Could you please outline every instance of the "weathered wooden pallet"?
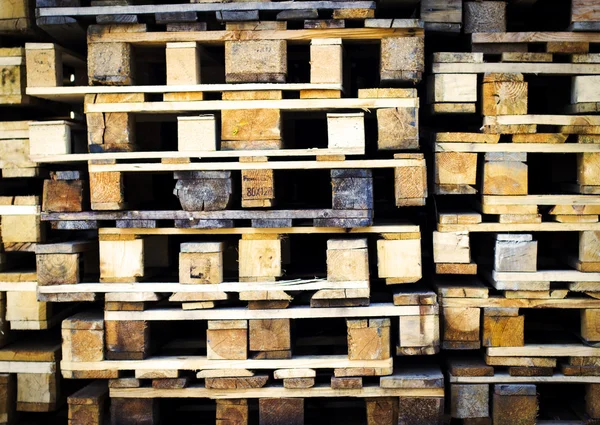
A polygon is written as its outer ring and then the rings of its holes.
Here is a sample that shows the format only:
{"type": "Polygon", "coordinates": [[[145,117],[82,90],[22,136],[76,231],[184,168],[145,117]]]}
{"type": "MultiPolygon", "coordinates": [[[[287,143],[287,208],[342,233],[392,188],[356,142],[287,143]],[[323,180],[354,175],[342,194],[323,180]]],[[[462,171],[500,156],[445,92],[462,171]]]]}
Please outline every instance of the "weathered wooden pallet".
{"type": "Polygon", "coordinates": [[[59,362],[61,358],[61,342],[42,337],[36,339],[19,341],[10,344],[0,349],[0,385],[2,389],[0,400],[1,409],[0,416],[6,423],[15,419],[15,412],[49,412],[58,410],[65,401],[60,390],[60,377],[59,362]]]}
{"type": "MultiPolygon", "coordinates": [[[[552,314],[558,314],[562,310],[578,310],[581,317],[581,328],[576,333],[588,344],[594,345],[598,338],[593,328],[597,320],[597,313],[600,303],[593,292],[587,298],[575,293],[567,294],[566,290],[521,289],[516,291],[505,292],[503,296],[490,296],[488,287],[477,282],[466,285],[450,281],[437,283],[437,291],[441,309],[442,349],[473,349],[486,346],[487,356],[503,356],[512,358],[509,363],[503,363],[498,359],[488,361],[489,365],[508,366],[546,366],[522,360],[517,357],[538,357],[593,356],[599,352],[595,348],[581,353],[572,343],[565,344],[573,350],[570,354],[560,354],[552,347],[561,347],[561,344],[540,346],[539,352],[532,354],[535,348],[525,353],[527,345],[524,330],[528,309],[551,309],[552,314]],[[508,353],[514,347],[514,352],[508,353]]],[[[549,272],[556,275],[561,273],[549,272]]]]}
{"type": "MultiPolygon", "coordinates": [[[[96,293],[107,293],[106,301],[117,302],[157,301],[163,298],[160,294],[171,293],[170,301],[183,303],[184,309],[202,309],[214,307],[215,303],[228,300],[231,292],[240,300],[248,301],[251,308],[286,308],[296,293],[303,295],[311,294],[310,306],[339,306],[368,305],[370,301],[370,281],[369,250],[372,258],[377,258],[377,277],[391,284],[418,282],[421,277],[421,255],[419,227],[410,225],[368,227],[355,233],[363,231],[362,237],[352,238],[338,236],[344,229],[332,228],[268,228],[258,232],[254,229],[220,229],[234,233],[242,233],[241,237],[212,236],[209,242],[184,243],[179,246],[178,282],[167,279],[160,283],[131,284],[131,282],[152,280],[155,274],[169,275],[169,240],[166,235],[193,234],[195,229],[128,229],[101,229],[98,258],[97,243],[79,242],[39,245],[37,249],[37,276],[39,299],[45,301],[94,301],[96,293]],[[296,233],[332,233],[331,239],[314,239],[314,248],[328,246],[323,255],[326,264],[319,266],[289,259],[289,248],[302,250],[305,242],[295,237],[296,233]],[[284,269],[289,269],[291,273],[302,273],[302,279],[286,279],[284,269]],[[100,284],[86,283],[96,275],[100,263],[100,284]],[[85,275],[80,264],[83,257],[86,261],[85,275]],[[313,278],[320,275],[327,278],[313,278]]],[[[199,229],[197,234],[215,232],[209,229],[199,229]]]]}
{"type": "MultiPolygon", "coordinates": [[[[481,358],[450,358],[448,368],[450,385],[448,397],[450,398],[450,414],[452,418],[465,420],[477,420],[474,418],[493,418],[494,423],[507,424],[517,417],[526,423],[537,423],[537,417],[548,413],[538,411],[540,400],[544,398],[546,388],[555,384],[568,384],[571,392],[574,385],[585,386],[585,406],[580,412],[582,423],[598,418],[597,408],[598,376],[570,376],[553,370],[547,366],[519,366],[517,361],[514,366],[509,367],[510,373],[498,371],[493,367],[484,363],[481,358]],[[541,372],[545,370],[544,375],[529,375],[533,371],[541,372]]],[[[569,407],[570,397],[562,397],[562,400],[554,400],[554,404],[550,411],[555,410],[564,402],[564,407],[569,407]]],[[[522,364],[526,364],[528,359],[523,359],[522,364]]]]}
{"type": "MultiPolygon", "coordinates": [[[[373,196],[373,180],[383,176],[393,179],[393,192],[384,197],[397,207],[423,206],[427,196],[425,160],[422,154],[394,154],[395,159],[367,160],[344,160],[338,156],[315,161],[269,161],[264,157],[251,157],[240,162],[205,162],[117,163],[101,164],[93,163],[89,164],[89,199],[87,195],[88,181],[80,172],[59,172],[51,174],[51,179],[45,181],[43,210],[45,220],[56,222],[61,220],[82,221],[117,220],[124,227],[156,227],[156,220],[175,220],[175,227],[233,227],[233,220],[253,220],[253,227],[291,227],[291,219],[315,219],[316,225],[327,226],[326,219],[347,218],[344,227],[364,226],[372,224],[373,196]],[[296,185],[301,192],[308,182],[293,180],[299,175],[308,176],[315,184],[322,179],[324,184],[331,187],[331,210],[304,210],[284,211],[288,205],[297,205],[301,194],[290,196],[283,189],[296,185]],[[177,209],[175,197],[183,211],[147,211],[94,213],[85,210],[120,210],[137,208],[144,203],[161,197],[177,209]],[[157,190],[152,199],[144,188],[163,177],[159,172],[172,172],[176,180],[173,184],[174,192],[166,189],[162,194],[157,190]],[[278,198],[278,210],[265,211],[235,210],[239,208],[269,208],[275,206],[278,198]],[[150,220],[144,225],[127,225],[125,220],[150,220]],[[241,182],[239,188],[234,182],[238,170],[241,182]],[[205,223],[191,220],[225,220],[205,223]],[[307,174],[314,170],[326,170],[318,174],[307,174]],[[292,176],[285,170],[296,170],[292,176]],[[276,183],[282,187],[282,191],[276,190],[276,183]]],[[[168,180],[163,179],[165,188],[169,187],[168,180]]],[[[317,198],[306,200],[314,205],[317,198]]]]}
{"type": "Polygon", "coordinates": [[[375,9],[376,3],[372,1],[315,1],[307,0],[299,2],[291,1],[263,4],[265,2],[240,2],[240,4],[194,2],[186,4],[157,4],[151,1],[146,1],[141,4],[126,1],[117,6],[101,5],[95,5],[84,7],[61,7],[60,2],[54,1],[37,9],[37,16],[44,18],[96,18],[96,22],[107,24],[127,24],[141,22],[149,16],[154,17],[156,22],[160,24],[188,23],[197,23],[199,16],[203,22],[214,17],[218,21],[256,21],[267,18],[274,18],[278,20],[312,20],[316,19],[353,20],[369,20],[375,16],[375,9]]]}
{"type": "MultiPolygon", "coordinates": [[[[595,88],[600,80],[600,57],[594,53],[572,53],[569,62],[554,62],[556,53],[509,52],[503,51],[499,62],[490,61],[484,62],[484,53],[435,53],[432,68],[433,75],[429,77],[428,100],[433,113],[476,113],[479,108],[484,115],[514,115],[527,114],[528,103],[532,103],[536,98],[530,98],[529,89],[532,79],[538,76],[564,76],[569,79],[564,82],[570,86],[571,94],[570,104],[563,105],[562,109],[570,113],[598,113],[597,105],[600,99],[595,88]],[[478,84],[478,74],[484,74],[483,83],[478,84]],[[482,99],[480,109],[478,105],[478,99],[482,99]]],[[[554,110],[560,110],[557,104],[554,110]]],[[[558,99],[553,103],[562,101],[558,99]]]]}

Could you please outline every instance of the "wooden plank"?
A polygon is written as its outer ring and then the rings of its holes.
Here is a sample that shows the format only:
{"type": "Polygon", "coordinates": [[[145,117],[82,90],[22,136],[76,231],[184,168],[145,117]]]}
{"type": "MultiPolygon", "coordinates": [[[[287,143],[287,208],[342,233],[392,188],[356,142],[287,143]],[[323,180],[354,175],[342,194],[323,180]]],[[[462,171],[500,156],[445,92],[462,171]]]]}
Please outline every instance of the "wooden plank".
{"type": "Polygon", "coordinates": [[[566,376],[561,373],[556,373],[551,376],[512,376],[505,372],[495,372],[493,376],[456,376],[450,375],[449,381],[452,383],[477,384],[517,383],[600,383],[600,377],[596,376],[566,376]]]}
{"type": "Polygon", "coordinates": [[[540,63],[518,62],[482,63],[434,63],[432,65],[432,70],[433,74],[449,74],[453,73],[458,74],[507,73],[538,74],[569,75],[596,74],[600,74],[600,64],[574,63],[540,63]]]}
{"type": "Polygon", "coordinates": [[[150,321],[177,320],[239,320],[288,318],[293,319],[307,318],[362,317],[383,317],[418,316],[422,314],[437,314],[437,306],[393,306],[386,304],[373,303],[367,307],[331,307],[315,309],[308,306],[294,306],[284,309],[250,310],[242,307],[230,308],[222,308],[211,310],[204,310],[184,311],[172,308],[164,309],[155,309],[137,312],[129,311],[105,311],[105,320],[146,320],[150,321]]]}
{"type": "Polygon", "coordinates": [[[536,143],[504,143],[498,144],[476,143],[435,143],[435,152],[478,152],[521,152],[544,153],[585,153],[590,152],[595,153],[600,152],[600,144],[562,143],[564,144],[536,143]]]}
{"type": "Polygon", "coordinates": [[[543,281],[556,282],[600,282],[600,273],[586,272],[582,272],[575,270],[544,270],[546,271],[528,272],[499,272],[493,271],[493,279],[497,282],[539,282],[543,281]]]}
{"type": "Polygon", "coordinates": [[[549,231],[600,231],[600,223],[595,222],[593,223],[570,223],[548,222],[542,223],[487,223],[465,224],[438,224],[438,232],[449,232],[453,233],[460,232],[520,232],[549,231]]]}
{"type": "Polygon", "coordinates": [[[406,396],[422,398],[431,397],[443,397],[444,393],[442,388],[415,389],[397,388],[382,388],[378,386],[365,386],[361,389],[349,390],[336,390],[325,384],[306,389],[287,389],[280,386],[274,386],[256,389],[247,389],[217,393],[213,390],[209,390],[199,386],[192,386],[182,389],[159,390],[150,388],[136,388],[124,389],[110,388],[110,398],[116,397],[125,398],[212,398],[227,399],[281,397],[281,396],[300,397],[357,397],[406,396]]]}
{"type": "Polygon", "coordinates": [[[340,99],[293,99],[271,100],[226,100],[192,101],[148,102],[129,103],[125,102],[119,103],[89,103],[85,105],[85,113],[109,112],[113,113],[120,112],[151,113],[176,113],[222,110],[232,110],[279,109],[289,111],[301,110],[302,111],[311,110],[348,109],[409,108],[418,107],[418,99],[410,98],[391,99],[387,98],[371,99],[359,99],[344,98],[340,99]]]}
{"type": "Polygon", "coordinates": [[[576,309],[592,308],[593,309],[600,308],[600,300],[589,298],[574,298],[554,299],[550,298],[542,299],[516,298],[493,297],[485,298],[457,298],[441,297],[441,307],[467,307],[490,308],[553,308],[576,309]]]}
{"type": "Polygon", "coordinates": [[[484,117],[483,126],[504,125],[549,125],[572,126],[596,126],[600,125],[600,117],[592,115],[538,115],[531,114],[527,115],[516,115],[490,116],[484,117]]]}
{"type": "Polygon", "coordinates": [[[488,356],[511,356],[534,357],[565,357],[569,356],[584,357],[596,357],[600,355],[600,348],[578,344],[541,344],[537,345],[531,344],[527,344],[522,347],[491,347],[487,348],[486,352],[488,356]]]}

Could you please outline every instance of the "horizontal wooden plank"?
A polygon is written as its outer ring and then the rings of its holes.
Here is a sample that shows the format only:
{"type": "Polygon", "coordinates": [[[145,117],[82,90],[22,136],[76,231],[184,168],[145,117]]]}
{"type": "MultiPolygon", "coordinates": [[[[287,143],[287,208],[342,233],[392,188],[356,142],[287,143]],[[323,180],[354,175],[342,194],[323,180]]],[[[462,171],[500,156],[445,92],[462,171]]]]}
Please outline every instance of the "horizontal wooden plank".
{"type": "Polygon", "coordinates": [[[258,162],[229,162],[207,163],[189,163],[179,164],[157,163],[145,163],[89,164],[89,172],[135,172],[193,171],[236,170],[256,170],[261,169],[278,170],[299,169],[304,170],[327,169],[364,169],[410,167],[425,167],[425,159],[373,159],[368,160],[324,161],[280,161],[258,162]]]}
{"type": "Polygon", "coordinates": [[[488,223],[466,224],[438,224],[437,230],[441,232],[506,232],[551,231],[600,231],[600,223],[569,223],[547,222],[541,223],[488,223]]]}
{"type": "Polygon", "coordinates": [[[600,74],[600,64],[561,63],[512,63],[503,62],[499,63],[432,63],[432,73],[466,73],[470,74],[477,73],[523,73],[565,75],[586,75],[600,74]]]}
{"type": "Polygon", "coordinates": [[[335,389],[325,384],[320,384],[314,387],[303,389],[288,389],[281,386],[270,386],[265,388],[230,390],[223,390],[207,389],[200,385],[196,385],[181,389],[128,388],[110,388],[110,397],[129,398],[202,398],[217,399],[260,398],[299,397],[394,397],[402,396],[409,397],[444,397],[444,390],[440,388],[383,388],[373,385],[364,387],[360,389],[335,389]]]}
{"type": "MultiPolygon", "coordinates": [[[[106,33],[101,35],[88,34],[88,42],[123,42],[147,46],[162,46],[169,42],[197,42],[203,44],[222,44],[226,41],[257,40],[285,40],[290,43],[309,43],[314,39],[341,39],[345,42],[366,42],[380,40],[387,37],[424,36],[423,28],[410,27],[406,28],[342,28],[283,30],[239,31],[201,31],[179,32],[141,32],[137,33],[119,32],[106,33]]],[[[263,5],[276,5],[280,2],[264,2],[263,5]]],[[[240,2],[239,5],[251,5],[256,3],[246,3],[240,2]]],[[[61,8],[51,8],[55,11],[61,8]]],[[[110,6],[112,11],[116,7],[110,6]]]]}
{"type": "Polygon", "coordinates": [[[600,300],[589,298],[542,299],[505,298],[503,297],[475,298],[455,298],[441,297],[441,307],[452,307],[459,308],[463,307],[488,308],[554,308],[571,309],[600,308],[600,300]]]}
{"type": "Polygon", "coordinates": [[[512,376],[505,372],[494,373],[494,376],[449,376],[451,383],[476,384],[488,384],[511,383],[600,383],[600,376],[566,376],[561,373],[556,373],[551,376],[512,376]]]}
{"type": "Polygon", "coordinates": [[[322,9],[346,9],[350,8],[375,9],[375,1],[286,1],[272,3],[258,2],[224,3],[203,3],[181,4],[155,5],[109,6],[75,7],[62,7],[40,8],[37,11],[37,17],[67,16],[88,16],[92,17],[98,15],[132,15],[164,13],[207,12],[230,11],[249,11],[258,10],[268,11],[291,10],[322,9]]]}
{"type": "Polygon", "coordinates": [[[566,143],[561,144],[543,143],[501,143],[497,144],[479,143],[436,143],[435,148],[435,152],[474,152],[478,153],[485,152],[521,152],[544,153],[571,153],[594,152],[600,152],[600,144],[566,143]]]}
{"type": "Polygon", "coordinates": [[[512,357],[591,357],[600,356],[600,348],[586,346],[582,344],[540,344],[538,345],[528,344],[521,347],[489,347],[485,350],[488,356],[512,357]]]}
{"type": "Polygon", "coordinates": [[[541,125],[581,126],[596,126],[600,125],[600,116],[588,115],[538,115],[532,114],[530,115],[519,115],[485,116],[483,122],[484,126],[489,125],[526,125],[530,124],[541,125]]]}
{"type": "Polygon", "coordinates": [[[96,160],[151,159],[176,158],[231,158],[254,157],[286,157],[290,156],[299,157],[307,156],[330,155],[363,155],[365,152],[364,146],[360,148],[325,148],[291,149],[253,150],[227,150],[205,151],[156,151],[124,152],[90,153],[77,154],[47,155],[33,155],[29,157],[31,161],[43,163],[68,162],[72,162],[96,160]]]}
{"type": "Polygon", "coordinates": [[[493,271],[493,280],[500,282],[582,282],[600,282],[600,273],[588,272],[581,272],[577,270],[544,270],[546,271],[526,272],[501,272],[493,271]]]}
{"type": "Polygon", "coordinates": [[[25,282],[10,282],[0,281],[0,292],[35,292],[37,289],[37,281],[25,282]]]}
{"type": "Polygon", "coordinates": [[[182,220],[205,219],[281,219],[285,218],[298,219],[333,218],[366,218],[371,215],[368,211],[360,210],[341,210],[320,209],[316,210],[274,210],[262,211],[240,210],[228,210],[203,212],[173,211],[169,210],[159,211],[96,211],[65,213],[42,213],[42,221],[55,221],[64,220],[69,221],[76,220],[182,220]]]}
{"type": "Polygon", "coordinates": [[[34,205],[0,205],[0,215],[35,215],[40,213],[40,206],[34,205]]]}
{"type": "Polygon", "coordinates": [[[124,86],[72,86],[50,87],[27,87],[26,92],[29,95],[49,100],[78,103],[82,103],[86,94],[117,94],[144,93],[155,94],[189,92],[218,92],[241,91],[279,90],[284,91],[315,90],[344,90],[341,84],[290,83],[241,83],[239,84],[208,84],[186,85],[124,86]]]}
{"type": "Polygon", "coordinates": [[[95,371],[116,370],[192,370],[196,371],[210,369],[245,369],[258,370],[292,368],[334,369],[335,368],[388,368],[393,366],[393,358],[382,360],[349,360],[347,355],[322,355],[320,356],[301,356],[290,359],[234,360],[210,360],[203,356],[157,356],[142,360],[109,360],[93,362],[75,362],[61,361],[61,371],[91,370],[95,371]]]}
{"type": "Polygon", "coordinates": [[[600,42],[600,33],[586,32],[501,32],[497,33],[473,33],[470,41],[474,44],[495,43],[502,43],[557,42],[591,42],[595,43],[600,42]]]}
{"type": "Polygon", "coordinates": [[[369,281],[330,282],[325,279],[312,279],[308,280],[296,279],[296,280],[272,282],[227,282],[216,284],[189,284],[153,282],[131,283],[88,283],[42,286],[38,288],[40,293],[83,293],[87,292],[102,293],[139,293],[186,292],[190,293],[201,292],[250,292],[255,291],[278,290],[298,291],[304,290],[339,289],[354,289],[369,288],[369,281]]]}
{"type": "Polygon", "coordinates": [[[390,304],[376,303],[366,307],[342,307],[312,308],[308,306],[293,306],[289,308],[279,309],[252,310],[242,307],[199,310],[183,310],[179,308],[165,308],[142,311],[105,311],[105,320],[128,321],[142,320],[153,321],[208,320],[238,320],[287,318],[292,319],[311,319],[343,317],[347,318],[370,317],[389,317],[412,316],[431,314],[437,314],[438,306],[397,306],[390,304]]]}
{"type": "Polygon", "coordinates": [[[38,362],[16,361],[0,361],[0,373],[44,373],[48,374],[56,372],[56,362],[38,362]]]}
{"type": "Polygon", "coordinates": [[[270,100],[237,100],[177,101],[117,103],[103,103],[85,104],[85,113],[98,112],[125,112],[148,113],[178,113],[198,111],[239,110],[271,109],[311,111],[315,110],[356,109],[401,108],[417,108],[419,104],[418,98],[386,98],[374,99],[352,98],[341,98],[337,99],[292,99],[270,100]]]}
{"type": "MultiPolygon", "coordinates": [[[[356,234],[379,233],[415,233],[420,232],[420,226],[411,224],[399,224],[395,225],[380,225],[361,227],[357,227],[349,229],[330,227],[323,227],[301,226],[285,228],[263,228],[243,227],[208,229],[174,228],[102,228],[98,230],[100,235],[109,234],[161,235],[209,234],[263,234],[267,233],[284,234],[356,234]]],[[[598,230],[600,230],[600,224],[594,223],[598,225],[598,230]]]]}
{"type": "Polygon", "coordinates": [[[581,195],[576,194],[572,195],[514,195],[510,196],[500,195],[484,195],[482,198],[482,204],[485,205],[600,205],[600,198],[596,195],[581,195]]]}

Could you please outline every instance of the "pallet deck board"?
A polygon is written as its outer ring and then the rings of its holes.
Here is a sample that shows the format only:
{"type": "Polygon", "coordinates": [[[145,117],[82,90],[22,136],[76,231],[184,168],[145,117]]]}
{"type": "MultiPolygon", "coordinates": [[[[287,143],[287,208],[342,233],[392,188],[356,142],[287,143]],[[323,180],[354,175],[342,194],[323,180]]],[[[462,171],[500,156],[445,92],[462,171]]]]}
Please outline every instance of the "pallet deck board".
{"type": "Polygon", "coordinates": [[[486,354],[489,356],[512,357],[568,357],[572,356],[581,357],[595,357],[600,355],[600,348],[588,346],[581,344],[526,344],[525,346],[519,347],[486,347],[486,354]]]}
{"type": "Polygon", "coordinates": [[[438,223],[437,230],[441,232],[536,232],[540,231],[549,232],[593,231],[600,231],[600,223],[567,223],[553,222],[531,223],[489,223],[466,224],[444,224],[438,223]]]}
{"type": "Polygon", "coordinates": [[[512,73],[565,75],[600,74],[600,64],[564,63],[434,63],[431,71],[435,74],[443,74],[447,73],[462,74],[503,73],[512,73]]]}
{"type": "Polygon", "coordinates": [[[587,152],[596,153],[600,152],[600,144],[566,143],[561,144],[541,143],[501,143],[497,144],[477,143],[435,143],[435,152],[471,152],[475,153],[494,152],[516,152],[539,153],[585,153],[587,152]]]}
{"type": "Polygon", "coordinates": [[[452,383],[469,384],[489,384],[512,383],[564,383],[568,384],[579,383],[589,383],[600,384],[600,376],[566,376],[561,373],[556,373],[551,376],[512,376],[505,372],[499,372],[501,373],[496,373],[492,376],[456,376],[450,375],[449,381],[452,383]]]}
{"type": "Polygon", "coordinates": [[[600,273],[588,272],[582,272],[575,270],[542,270],[544,271],[528,272],[503,272],[493,271],[492,276],[495,281],[508,282],[538,282],[542,281],[557,282],[600,282],[600,273]]]}
{"type": "Polygon", "coordinates": [[[497,297],[481,298],[452,298],[442,297],[440,306],[452,308],[465,308],[469,307],[480,308],[547,308],[573,309],[600,308],[600,300],[591,298],[559,299],[524,299],[497,297]]]}

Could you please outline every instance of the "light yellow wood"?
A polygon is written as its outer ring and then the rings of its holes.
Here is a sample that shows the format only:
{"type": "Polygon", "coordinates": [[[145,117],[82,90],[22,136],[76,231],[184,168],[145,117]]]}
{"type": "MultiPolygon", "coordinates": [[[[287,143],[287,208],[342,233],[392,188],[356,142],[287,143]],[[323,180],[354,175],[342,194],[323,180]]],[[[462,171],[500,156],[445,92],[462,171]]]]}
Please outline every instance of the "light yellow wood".
{"type": "Polygon", "coordinates": [[[327,113],[328,140],[328,148],[333,148],[364,147],[365,143],[364,113],[327,113]]]}
{"type": "Polygon", "coordinates": [[[239,273],[240,277],[249,278],[272,277],[280,277],[282,273],[281,263],[282,259],[282,244],[279,238],[274,239],[270,238],[264,240],[256,239],[249,240],[241,239],[239,242],[239,273]]]}
{"type": "Polygon", "coordinates": [[[521,162],[511,161],[492,161],[484,163],[483,180],[483,195],[523,195],[527,194],[528,186],[528,173],[527,164],[521,162]]]}
{"type": "Polygon", "coordinates": [[[200,49],[196,43],[183,42],[185,43],[167,43],[166,50],[167,85],[180,85],[201,84],[200,69],[201,62],[200,59],[200,49]]]}
{"type": "Polygon", "coordinates": [[[425,315],[421,316],[404,316],[399,318],[399,347],[420,347],[435,346],[439,345],[440,334],[439,333],[439,315],[425,315]]]}
{"type": "Polygon", "coordinates": [[[343,51],[341,39],[312,39],[310,49],[310,64],[311,68],[310,79],[311,83],[327,83],[342,84],[343,80],[343,51]]]}
{"type": "Polygon", "coordinates": [[[105,279],[129,277],[142,277],[144,274],[144,243],[143,239],[132,239],[134,240],[111,241],[104,241],[102,239],[99,243],[100,267],[100,274],[101,280],[105,279]]]}
{"type": "Polygon", "coordinates": [[[581,337],[587,341],[594,342],[600,341],[600,309],[581,309],[581,337]]]}
{"type": "Polygon", "coordinates": [[[477,102],[477,74],[435,74],[429,79],[430,103],[451,102],[449,103],[477,102]]]}
{"type": "Polygon", "coordinates": [[[362,280],[369,280],[369,270],[367,240],[363,239],[346,240],[340,239],[330,239],[327,243],[327,280],[333,282],[339,281],[362,280]]]}
{"type": "Polygon", "coordinates": [[[50,308],[46,302],[38,302],[36,292],[7,292],[6,297],[6,320],[11,321],[45,321],[49,319],[50,308]]]}
{"type": "Polygon", "coordinates": [[[415,281],[419,281],[422,276],[421,257],[421,239],[411,239],[407,240],[377,240],[378,278],[390,278],[394,279],[398,278],[415,281]]]}
{"type": "Polygon", "coordinates": [[[463,184],[470,185],[476,184],[477,170],[477,153],[451,152],[435,152],[435,182],[438,184],[459,185],[463,184]]]}
{"type": "Polygon", "coordinates": [[[470,263],[470,245],[469,234],[465,232],[444,233],[433,231],[433,237],[434,263],[470,263]]]}
{"type": "Polygon", "coordinates": [[[58,380],[55,374],[21,373],[17,373],[17,403],[37,403],[48,404],[55,403],[59,394],[58,380]]]}
{"type": "Polygon", "coordinates": [[[216,151],[217,147],[216,121],[214,115],[202,115],[194,117],[178,117],[178,151],[216,151]]]}

